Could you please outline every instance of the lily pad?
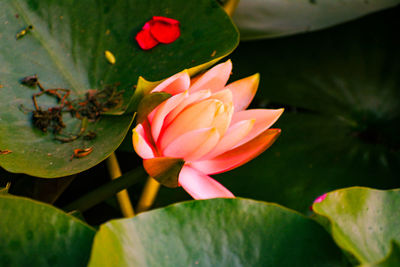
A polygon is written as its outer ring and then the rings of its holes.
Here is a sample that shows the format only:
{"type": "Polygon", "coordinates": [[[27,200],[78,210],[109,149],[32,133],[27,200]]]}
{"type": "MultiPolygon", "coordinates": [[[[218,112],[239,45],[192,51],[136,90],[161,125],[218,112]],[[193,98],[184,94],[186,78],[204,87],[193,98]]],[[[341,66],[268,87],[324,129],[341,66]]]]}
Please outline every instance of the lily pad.
{"type": "MultiPolygon", "coordinates": [[[[89,124],[87,131],[94,131],[97,135],[96,139],[86,142],[80,140],[68,143],[61,143],[53,140],[53,135],[33,128],[31,120],[33,106],[32,95],[40,90],[20,84],[20,78],[36,74],[44,88],[66,88],[71,90],[71,97],[83,96],[90,89],[102,89],[108,85],[119,83],[118,90],[123,90],[123,100],[121,108],[107,113],[121,114],[133,99],[134,87],[140,75],[150,80],[161,80],[184,69],[189,69],[192,73],[200,71],[232,51],[238,43],[238,33],[230,19],[214,0],[188,1],[181,0],[153,1],[129,1],[119,0],[110,2],[105,0],[74,1],[28,0],[6,0],[0,2],[0,85],[0,147],[9,149],[14,152],[0,157],[0,166],[11,172],[23,173],[46,178],[58,177],[80,172],[97,164],[115,150],[124,138],[132,121],[132,115],[112,116],[103,115],[99,121],[89,124]],[[141,50],[134,39],[135,35],[153,15],[170,17],[180,21],[182,35],[172,44],[160,45],[149,51],[141,50]],[[93,147],[92,153],[86,157],[70,160],[74,149],[93,147]],[[117,58],[115,64],[110,64],[104,54],[107,49],[117,58]],[[17,39],[17,34],[30,25],[31,29],[17,39]]],[[[67,134],[79,133],[80,121],[64,113],[64,120],[67,127],[63,132],[67,134]]],[[[45,109],[55,105],[55,100],[46,95],[38,98],[39,105],[45,109]]]]}
{"type": "Polygon", "coordinates": [[[49,205],[45,204],[25,198],[18,197],[7,195],[0,195],[0,264],[3,266],[86,266],[89,259],[92,242],[95,234],[95,230],[81,221],[49,205]]]}
{"type": "Polygon", "coordinates": [[[400,246],[394,242],[391,244],[393,244],[391,253],[385,258],[381,261],[377,263],[369,264],[364,264],[360,266],[363,267],[386,267],[399,266],[400,264],[400,246]]]}
{"type": "MultiPolygon", "coordinates": [[[[399,226],[400,216],[400,189],[383,191],[366,188],[356,188],[358,187],[339,190],[328,193],[326,197],[322,202],[316,203],[312,206],[315,213],[328,219],[330,223],[331,234],[338,245],[343,249],[351,253],[361,263],[374,263],[380,261],[387,256],[392,251],[397,254],[398,246],[392,246],[392,242],[400,243],[400,230],[399,226]]],[[[393,253],[391,261],[395,258],[393,253]]]]}
{"type": "Polygon", "coordinates": [[[194,201],[173,205],[165,208],[143,213],[131,219],[115,220],[102,225],[95,238],[89,266],[244,266],[339,266],[343,265],[341,253],[321,226],[309,219],[297,213],[277,205],[242,199],[211,199],[213,200],[194,201]]]}
{"type": "Polygon", "coordinates": [[[239,28],[241,35],[241,39],[246,40],[284,36],[298,33],[314,31],[348,21],[353,20],[373,12],[392,7],[399,4],[400,0],[382,0],[378,1],[372,0],[345,0],[341,1],[317,0],[241,0],[238,5],[233,17],[239,28]]]}

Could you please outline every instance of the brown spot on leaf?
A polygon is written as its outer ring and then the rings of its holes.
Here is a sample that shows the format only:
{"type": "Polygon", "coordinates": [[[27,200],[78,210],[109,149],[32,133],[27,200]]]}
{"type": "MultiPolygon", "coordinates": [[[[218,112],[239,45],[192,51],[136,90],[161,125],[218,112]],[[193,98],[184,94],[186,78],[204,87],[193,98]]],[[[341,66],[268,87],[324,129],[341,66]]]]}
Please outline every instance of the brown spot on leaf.
{"type": "Polygon", "coordinates": [[[3,150],[0,150],[0,155],[6,155],[12,153],[12,151],[7,149],[3,150]]]}

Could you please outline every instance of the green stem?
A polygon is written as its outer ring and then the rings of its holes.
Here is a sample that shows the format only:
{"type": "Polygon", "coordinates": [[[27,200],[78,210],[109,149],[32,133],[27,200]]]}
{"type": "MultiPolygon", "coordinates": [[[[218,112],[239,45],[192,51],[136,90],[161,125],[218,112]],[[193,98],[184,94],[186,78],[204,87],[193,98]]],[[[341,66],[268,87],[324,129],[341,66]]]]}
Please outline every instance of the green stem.
{"type": "Polygon", "coordinates": [[[156,180],[151,177],[149,177],[145,185],[141,196],[139,200],[136,208],[136,212],[138,213],[146,211],[151,208],[156,198],[159,191],[160,185],[156,180]]]}
{"type": "MultiPolygon", "coordinates": [[[[129,196],[128,191],[125,189],[117,193],[117,197],[121,210],[122,213],[124,217],[132,217],[135,215],[134,212],[129,196]]],[[[117,179],[122,176],[122,173],[116,156],[114,152],[107,158],[106,162],[110,176],[112,180],[117,179]]]]}
{"type": "Polygon", "coordinates": [[[120,191],[129,187],[137,183],[147,176],[147,175],[143,168],[137,168],[126,173],[120,177],[92,191],[64,207],[63,210],[67,211],[67,212],[71,211],[76,210],[83,212],[109,198],[113,196],[120,191]]]}

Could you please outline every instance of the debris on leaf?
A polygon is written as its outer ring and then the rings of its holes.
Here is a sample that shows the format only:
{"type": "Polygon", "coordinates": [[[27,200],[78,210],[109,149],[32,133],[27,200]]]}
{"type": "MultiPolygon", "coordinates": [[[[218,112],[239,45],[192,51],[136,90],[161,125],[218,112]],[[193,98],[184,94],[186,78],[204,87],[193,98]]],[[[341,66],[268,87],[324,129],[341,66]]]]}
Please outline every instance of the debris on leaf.
{"type": "Polygon", "coordinates": [[[44,132],[47,132],[48,128],[53,128],[53,132],[56,133],[60,133],[66,126],[63,121],[62,116],[62,111],[60,108],[54,107],[52,108],[47,109],[49,110],[42,110],[40,109],[33,111],[32,115],[32,119],[34,126],[44,132]]]}
{"type": "Polygon", "coordinates": [[[33,27],[34,26],[31,25],[27,26],[27,27],[16,34],[16,38],[17,40],[21,38],[27,34],[27,33],[33,29],[33,27]]]}
{"type": "Polygon", "coordinates": [[[29,76],[27,76],[23,78],[20,80],[21,84],[22,84],[33,87],[36,86],[37,86],[38,80],[38,78],[36,74],[35,75],[29,76]]]}
{"type": "Polygon", "coordinates": [[[87,117],[89,121],[94,121],[98,120],[101,114],[112,109],[118,108],[122,103],[122,97],[123,91],[117,91],[118,83],[113,86],[106,86],[103,90],[99,91],[94,89],[88,91],[85,96],[84,100],[75,104],[74,102],[74,113],[77,118],[87,117]]]}
{"type": "Polygon", "coordinates": [[[116,59],[113,53],[108,50],[105,51],[105,56],[108,62],[113,65],[114,64],[116,63],[116,59]]]}
{"type": "Polygon", "coordinates": [[[81,149],[75,149],[73,155],[72,155],[70,160],[72,160],[74,158],[81,158],[86,156],[90,154],[93,150],[93,148],[91,147],[87,148],[81,149]]]}
{"type": "Polygon", "coordinates": [[[214,50],[211,55],[211,57],[214,57],[216,54],[216,50],[214,50]]]}
{"type": "Polygon", "coordinates": [[[92,140],[96,138],[97,136],[97,134],[95,132],[91,131],[89,131],[83,138],[86,140],[92,140]]]}
{"type": "Polygon", "coordinates": [[[52,95],[55,96],[60,103],[60,104],[59,108],[62,109],[63,108],[65,104],[70,105],[70,102],[67,101],[67,99],[70,94],[70,90],[66,89],[59,88],[53,89],[44,89],[38,81],[37,84],[41,90],[41,92],[33,94],[32,98],[34,103],[35,109],[38,110],[40,109],[37,103],[37,99],[36,98],[44,94],[52,95]],[[64,95],[60,94],[60,92],[65,94],[64,95]]]}
{"type": "Polygon", "coordinates": [[[12,153],[12,151],[7,149],[3,150],[0,150],[0,155],[6,155],[12,153]]]}
{"type": "Polygon", "coordinates": [[[56,136],[55,139],[64,143],[71,142],[77,139],[83,135],[86,130],[88,122],[87,116],[82,119],[80,130],[78,134],[69,136],[70,137],[64,137],[56,136]]]}
{"type": "Polygon", "coordinates": [[[41,90],[32,95],[34,110],[25,109],[21,104],[20,110],[26,113],[31,113],[32,125],[44,132],[51,132],[56,135],[53,139],[63,142],[71,142],[83,136],[85,140],[91,140],[95,138],[97,133],[90,131],[85,135],[88,122],[93,122],[98,120],[103,113],[121,106],[123,101],[122,95],[123,91],[117,91],[119,84],[109,85],[102,90],[92,89],[87,91],[83,98],[79,96],[71,100],[71,92],[69,89],[59,88],[47,89],[40,83],[37,75],[33,75],[22,78],[20,83],[30,86],[36,86],[41,90]],[[63,120],[63,115],[67,112],[74,118],[81,120],[81,127],[78,134],[63,134],[62,131],[66,126],[63,120]],[[54,97],[59,103],[52,107],[44,108],[38,104],[38,98],[45,94],[54,97]]]}

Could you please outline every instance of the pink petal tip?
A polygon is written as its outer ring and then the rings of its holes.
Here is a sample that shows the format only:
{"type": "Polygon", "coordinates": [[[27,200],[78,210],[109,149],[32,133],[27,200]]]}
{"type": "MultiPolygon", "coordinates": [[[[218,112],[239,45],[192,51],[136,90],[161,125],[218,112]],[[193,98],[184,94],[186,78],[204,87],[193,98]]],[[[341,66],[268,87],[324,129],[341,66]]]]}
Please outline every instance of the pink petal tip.
{"type": "Polygon", "coordinates": [[[199,171],[188,166],[184,166],[181,171],[179,177],[179,183],[193,198],[197,200],[201,199],[222,198],[234,198],[235,196],[227,189],[215,180],[207,175],[199,171]]]}

